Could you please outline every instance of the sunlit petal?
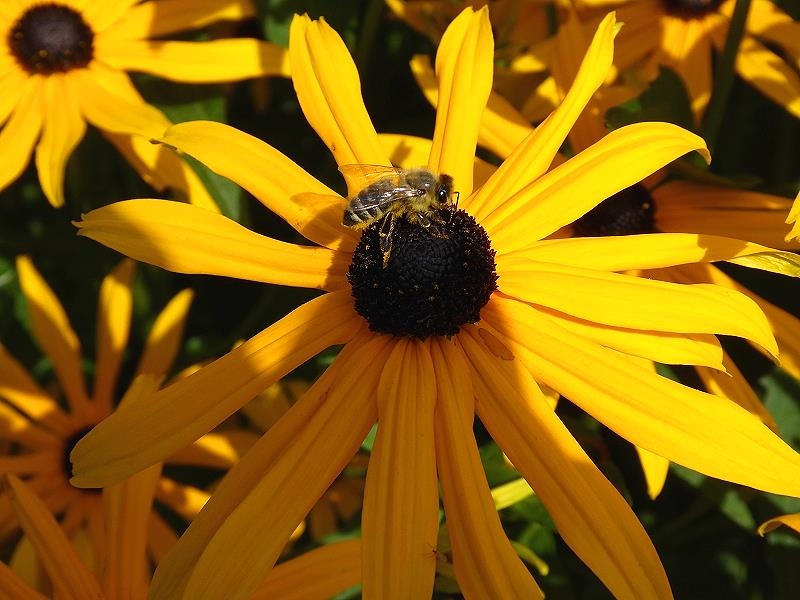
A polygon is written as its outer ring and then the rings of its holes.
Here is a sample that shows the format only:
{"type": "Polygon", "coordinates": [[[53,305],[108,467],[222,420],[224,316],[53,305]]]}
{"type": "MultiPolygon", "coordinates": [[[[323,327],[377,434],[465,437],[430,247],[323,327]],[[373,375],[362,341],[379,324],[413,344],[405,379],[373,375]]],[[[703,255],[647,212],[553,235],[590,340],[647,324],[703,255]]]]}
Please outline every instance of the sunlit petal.
{"type": "Polygon", "coordinates": [[[334,363],[299,401],[245,456],[228,474],[205,507],[157,569],[152,586],[152,596],[167,598],[184,596],[194,598],[245,598],[261,583],[296,526],[353,455],[377,416],[374,399],[380,371],[371,364],[384,364],[389,348],[389,338],[369,335],[358,338],[344,349],[334,363]]]}
{"type": "Polygon", "coordinates": [[[459,584],[466,597],[483,598],[541,598],[542,593],[511,545],[502,527],[488,484],[473,433],[474,409],[474,396],[472,388],[471,369],[459,347],[451,342],[437,340],[431,347],[438,394],[435,425],[436,439],[436,458],[442,489],[442,494],[453,552],[453,562],[459,584]]]}
{"type": "Polygon", "coordinates": [[[662,491],[665,484],[669,469],[669,460],[636,446],[635,448],[641,464],[646,484],[648,496],[653,499],[657,498],[662,491]]]}
{"type": "Polygon", "coordinates": [[[496,356],[484,343],[478,328],[470,327],[459,339],[473,368],[478,413],[483,423],[515,466],[524,475],[546,507],[565,541],[595,573],[617,598],[672,598],[663,568],[648,536],[632,511],[619,493],[595,466],[549,406],[535,384],[518,361],[496,356]]]}
{"type": "Polygon", "coordinates": [[[358,72],[344,43],[339,36],[323,19],[314,22],[306,15],[294,17],[291,25],[289,53],[294,86],[302,109],[306,118],[328,148],[339,165],[358,163],[380,165],[389,165],[388,160],[378,141],[376,133],[363,102],[358,72]]]}
{"type": "Polygon", "coordinates": [[[704,141],[699,137],[673,124],[652,122],[629,125],[611,132],[600,141],[520,190],[482,221],[498,251],[507,252],[529,246],[573,221],[610,196],[640,181],[668,163],[693,150],[698,150],[708,156],[704,141]]]}
{"type": "Polygon", "coordinates": [[[362,517],[362,546],[363,594],[365,598],[386,598],[391,596],[413,598],[427,597],[432,593],[436,562],[432,550],[436,545],[439,509],[434,441],[434,413],[436,402],[435,376],[428,345],[418,341],[398,340],[385,363],[381,361],[382,373],[377,390],[377,413],[379,425],[367,472],[362,517]]]}
{"type": "Polygon", "coordinates": [[[22,87],[18,102],[15,109],[0,131],[0,189],[4,188],[19,177],[29,162],[35,144],[41,131],[44,116],[42,80],[38,78],[29,78],[22,87]]]}
{"type": "Polygon", "coordinates": [[[279,46],[256,39],[227,39],[202,42],[158,41],[127,41],[115,39],[104,41],[98,39],[97,51],[105,63],[116,69],[146,73],[174,81],[190,83],[210,83],[235,81],[263,76],[289,76],[289,64],[287,51],[279,46]]]}
{"type": "Polygon", "coordinates": [[[171,453],[193,442],[285,374],[329,346],[348,342],[359,328],[361,318],[353,311],[349,290],[325,295],[307,303],[208,366],[160,391],[143,403],[128,407],[123,406],[83,438],[73,449],[73,485],[85,487],[114,483],[133,473],[162,460],[171,453]]]}
{"type": "Polygon", "coordinates": [[[166,374],[170,369],[179,350],[187,317],[194,295],[192,290],[186,289],[176,294],[156,318],[147,339],[136,374],[150,374],[160,376],[166,374]]]}
{"type": "Polygon", "coordinates": [[[220,469],[227,469],[236,464],[251,446],[260,438],[256,433],[245,430],[235,429],[228,431],[220,431],[207,434],[197,440],[191,445],[171,455],[168,460],[169,464],[192,465],[220,469]]]}
{"type": "Polygon", "coordinates": [[[356,235],[342,224],[345,202],[335,193],[277,150],[260,140],[227,125],[206,121],[196,121],[176,125],[168,129],[163,138],[163,142],[194,157],[217,173],[232,180],[250,192],[268,208],[280,216],[307,239],[333,249],[341,247],[352,249],[356,243],[356,235]]]}
{"type": "Polygon", "coordinates": [[[436,122],[431,153],[428,165],[434,172],[450,174],[454,180],[454,188],[467,198],[473,190],[472,167],[481,119],[491,88],[493,65],[492,57],[494,44],[487,8],[476,11],[468,7],[451,23],[441,40],[436,57],[436,74],[439,86],[436,122]]]}
{"type": "Polygon", "coordinates": [[[686,387],[666,378],[655,375],[619,353],[611,353],[554,325],[530,307],[512,300],[497,299],[485,307],[482,316],[506,336],[516,356],[537,379],[560,392],[607,426],[636,445],[707,475],[774,493],[797,496],[800,491],[800,456],[774,434],[756,417],[730,401],[686,387]],[[534,347],[529,340],[537,340],[534,347]]]}
{"type": "Polygon", "coordinates": [[[344,276],[350,261],[350,256],[323,248],[300,246],[278,241],[255,233],[222,215],[182,203],[158,200],[131,200],[111,204],[87,213],[79,223],[80,233],[137,260],[177,272],[211,274],[291,286],[324,289],[342,288],[347,285],[344,276]]]}

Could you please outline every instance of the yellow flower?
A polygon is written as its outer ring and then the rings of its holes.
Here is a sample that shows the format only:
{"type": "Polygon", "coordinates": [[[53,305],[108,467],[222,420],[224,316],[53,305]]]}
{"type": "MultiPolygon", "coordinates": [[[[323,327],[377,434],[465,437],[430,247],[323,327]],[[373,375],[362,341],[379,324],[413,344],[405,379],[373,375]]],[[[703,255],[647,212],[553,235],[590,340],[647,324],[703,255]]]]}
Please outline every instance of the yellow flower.
{"type": "MultiPolygon", "coordinates": [[[[106,555],[102,577],[96,576],[80,555],[79,549],[69,540],[44,503],[28,485],[12,474],[4,474],[0,481],[19,522],[50,581],[50,586],[57,598],[113,598],[120,597],[145,598],[149,586],[148,569],[141,559],[144,555],[143,532],[147,527],[147,512],[132,512],[130,502],[125,503],[119,489],[130,485],[137,479],[139,488],[152,474],[152,469],[136,475],[129,481],[108,491],[107,503],[127,519],[113,519],[106,537],[106,555]]],[[[250,598],[288,598],[290,594],[305,593],[307,597],[330,597],[357,584],[360,568],[360,548],[357,541],[347,541],[329,545],[286,562],[275,568],[250,598]]],[[[43,598],[36,590],[42,591],[19,576],[4,563],[0,562],[0,596],[17,600],[37,600],[43,598]]]]}
{"type": "MultiPolygon", "coordinates": [[[[344,345],[338,357],[310,389],[231,470],[155,574],[152,595],[157,598],[246,597],[271,568],[292,531],[353,456],[377,419],[379,426],[368,469],[362,517],[362,583],[364,597],[429,597],[435,570],[440,486],[451,539],[454,570],[465,596],[540,598],[541,592],[503,532],[481,464],[472,428],[476,414],[547,508],[565,541],[618,598],[669,598],[670,588],[656,552],[634,513],[558,419],[536,382],[543,382],[634,443],[711,476],[790,496],[800,494],[800,457],[751,414],[724,399],[691,389],[641,368],[632,355],[661,355],[666,346],[676,357],[714,363],[701,334],[723,333],[752,339],[773,353],[776,347],[763,314],[743,295],[714,286],[682,286],[622,275],[615,271],[723,259],[766,250],[758,245],[693,234],[640,236],[624,254],[606,251],[616,241],[599,238],[575,255],[567,242],[558,256],[538,259],[551,245],[545,238],[603,200],[689,151],[706,151],[700,138],[671,124],[646,123],[620,129],[552,171],[546,172],[574,121],[612,65],[614,15],[603,21],[569,97],[480,188],[472,188],[478,127],[492,83],[492,35],[486,10],[466,10],[449,26],[438,49],[439,102],[428,168],[453,177],[460,210],[448,209],[435,234],[399,218],[390,260],[384,269],[377,224],[360,233],[341,225],[346,201],[267,144],[224,125],[206,122],[177,125],[163,139],[242,185],[317,246],[292,245],[258,235],[217,214],[183,204],[153,200],[124,201],[90,212],[79,225],[82,234],[142,260],[179,272],[216,274],[325,291],[215,362],[138,405],[124,406],[85,437],[72,452],[75,485],[92,486],[114,483],[192,441],[297,366],[331,345],[344,345]],[[574,320],[586,325],[580,333],[567,326],[574,320]]],[[[297,16],[292,24],[289,50],[294,83],[303,112],[340,164],[389,165],[361,98],[359,75],[341,38],[324,22],[297,16]]]]}
{"type": "MultiPolygon", "coordinates": [[[[583,8],[587,23],[596,23],[597,8],[603,14],[610,9],[616,10],[619,20],[625,24],[618,38],[615,65],[621,70],[633,67],[655,75],[657,65],[665,65],[680,74],[687,88],[695,115],[701,115],[709,101],[712,81],[712,50],[722,51],[736,0],[578,0],[577,5],[583,8]]],[[[800,78],[795,68],[800,60],[800,24],[769,0],[752,0],[745,31],[735,63],[736,72],[755,88],[795,116],[800,117],[800,78]],[[776,45],[785,56],[772,50],[776,45]]]]}
{"type": "Polygon", "coordinates": [[[159,189],[171,185],[185,192],[193,202],[216,210],[215,204],[189,166],[148,141],[161,135],[170,123],[160,111],[145,102],[134,87],[125,71],[145,72],[179,82],[225,82],[266,75],[288,75],[284,49],[253,39],[237,39],[202,42],[167,41],[160,38],[185,30],[201,27],[222,19],[239,19],[254,14],[249,0],[198,1],[194,0],[93,0],[89,3],[82,0],[4,0],[0,12],[0,151],[0,191],[16,179],[26,167],[35,148],[35,161],[42,189],[53,207],[63,205],[63,180],[66,161],[85,133],[87,121],[98,128],[125,156],[150,184],[159,189]]]}
{"type": "MultiPolygon", "coordinates": [[[[146,476],[117,485],[104,498],[94,490],[82,490],[69,484],[71,473],[68,455],[79,438],[113,411],[115,392],[131,322],[133,262],[126,260],[110,273],[101,284],[97,322],[97,359],[92,393],[87,390],[81,368],[80,344],[62,306],[28,257],[19,257],[17,267],[21,288],[26,299],[33,333],[42,350],[52,363],[57,380],[52,393],[39,386],[5,347],[0,346],[0,436],[13,444],[0,455],[0,471],[19,475],[40,495],[50,511],[59,516],[66,534],[72,537],[81,531],[89,535],[89,555],[95,567],[100,568],[105,554],[104,530],[106,526],[134,529],[136,542],[147,543],[151,556],[158,560],[174,543],[177,536],[172,529],[151,506],[154,498],[188,521],[197,513],[208,497],[206,492],[177,482],[160,474],[160,466],[149,469],[146,476]]],[[[193,294],[186,290],[175,296],[155,321],[136,372],[136,378],[124,396],[127,402],[136,402],[154,391],[170,367],[178,350],[185,320],[193,294]]],[[[194,464],[226,469],[238,459],[237,444],[229,435],[215,433],[203,437],[192,447],[170,457],[171,464],[194,464]]],[[[0,493],[0,536],[5,539],[16,527],[8,497],[0,493]]],[[[146,554],[135,559],[146,565],[146,554]]]]}

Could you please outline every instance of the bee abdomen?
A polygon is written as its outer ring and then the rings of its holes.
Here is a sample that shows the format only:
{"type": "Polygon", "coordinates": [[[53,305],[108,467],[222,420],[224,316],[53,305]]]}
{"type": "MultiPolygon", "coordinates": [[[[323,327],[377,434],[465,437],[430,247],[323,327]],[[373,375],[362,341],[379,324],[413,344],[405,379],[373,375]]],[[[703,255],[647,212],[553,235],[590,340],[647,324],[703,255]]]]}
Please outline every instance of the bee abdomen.
{"type": "Polygon", "coordinates": [[[380,218],[386,213],[382,206],[372,206],[368,208],[364,208],[359,195],[351,201],[350,205],[346,207],[343,217],[343,225],[350,227],[366,226],[374,222],[380,218]]]}

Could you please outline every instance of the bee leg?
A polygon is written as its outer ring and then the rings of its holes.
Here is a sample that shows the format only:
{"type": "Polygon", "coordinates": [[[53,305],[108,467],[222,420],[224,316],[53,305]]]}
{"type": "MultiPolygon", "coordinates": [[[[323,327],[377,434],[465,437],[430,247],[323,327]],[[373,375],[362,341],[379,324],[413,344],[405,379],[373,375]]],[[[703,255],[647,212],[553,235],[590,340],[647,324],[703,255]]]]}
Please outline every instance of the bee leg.
{"type": "Polygon", "coordinates": [[[379,237],[380,247],[383,257],[383,268],[386,268],[390,256],[392,245],[392,238],[395,222],[395,213],[389,212],[383,220],[378,233],[379,237]]]}
{"type": "Polygon", "coordinates": [[[455,213],[458,209],[458,205],[460,196],[460,192],[455,190],[454,194],[455,198],[453,205],[453,210],[450,214],[450,216],[448,220],[448,225],[452,223],[452,220],[455,213]]]}
{"type": "Polygon", "coordinates": [[[417,219],[420,225],[425,228],[429,228],[431,224],[431,222],[428,217],[424,214],[419,214],[417,215],[417,219]]]}

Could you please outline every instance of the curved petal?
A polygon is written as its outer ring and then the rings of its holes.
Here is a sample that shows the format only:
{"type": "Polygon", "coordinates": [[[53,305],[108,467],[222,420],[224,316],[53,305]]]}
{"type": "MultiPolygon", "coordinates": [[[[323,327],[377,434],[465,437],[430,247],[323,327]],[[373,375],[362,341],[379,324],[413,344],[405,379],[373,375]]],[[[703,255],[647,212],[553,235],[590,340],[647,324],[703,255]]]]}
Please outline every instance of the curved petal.
{"type": "MultiPolygon", "coordinates": [[[[787,51],[796,61],[800,60],[800,42],[797,35],[797,21],[769,0],[753,0],[747,21],[747,33],[772,42],[787,51]]],[[[731,17],[734,4],[726,3],[720,7],[720,11],[731,17]]]]}
{"type": "Polygon", "coordinates": [[[437,339],[431,346],[438,395],[435,419],[436,457],[446,518],[452,546],[454,567],[460,588],[468,598],[542,598],[543,594],[511,545],[502,527],[493,498],[488,485],[473,431],[474,403],[471,369],[460,347],[453,342],[437,339]]]}
{"type": "Polygon", "coordinates": [[[492,178],[478,191],[473,201],[473,213],[480,223],[485,219],[498,219],[512,209],[513,203],[508,200],[546,172],[574,123],[590,99],[606,78],[613,59],[613,41],[615,33],[615,14],[610,12],[601,23],[583,60],[571,88],[558,108],[521,143],[503,163],[492,178]]]}
{"type": "Polygon", "coordinates": [[[147,374],[162,376],[169,372],[179,350],[187,317],[194,295],[193,290],[185,289],[175,295],[157,317],[149,333],[136,375],[147,374]]]}
{"type": "Polygon", "coordinates": [[[6,187],[20,176],[29,162],[34,147],[42,129],[44,114],[44,92],[41,78],[33,77],[25,81],[15,109],[0,130],[0,191],[6,187]]]}
{"type": "Polygon", "coordinates": [[[135,264],[129,260],[124,260],[102,281],[98,303],[97,326],[97,346],[93,399],[98,405],[99,413],[105,415],[110,413],[113,407],[113,394],[123,355],[129,337],[133,301],[132,286],[135,264]]]}
{"type": "Polygon", "coordinates": [[[351,250],[357,242],[357,235],[350,229],[341,225],[345,204],[339,196],[284,155],[264,142],[225,124],[203,121],[196,121],[175,125],[169,128],[162,139],[164,143],[194,157],[217,173],[234,181],[255,196],[262,204],[285,220],[307,239],[332,249],[344,248],[351,250]]]}
{"type": "Polygon", "coordinates": [[[376,132],[367,112],[362,97],[358,72],[344,43],[338,35],[323,19],[314,22],[306,15],[294,17],[291,25],[289,51],[293,83],[302,109],[308,121],[331,152],[338,165],[358,163],[380,165],[390,164],[378,141],[376,132]]]}
{"type": "Polygon", "coordinates": [[[741,41],[735,64],[737,72],[749,83],[773,101],[781,106],[795,117],[800,117],[800,76],[797,72],[795,65],[787,64],[781,57],[770,50],[752,37],[745,35],[741,41]]]}
{"type": "Polygon", "coordinates": [[[173,151],[163,145],[154,143],[149,139],[138,136],[101,131],[108,141],[112,143],[138,173],[143,180],[158,191],[170,191],[176,199],[186,201],[200,208],[217,212],[221,211],[193,168],[173,151]]]}
{"type": "Polygon", "coordinates": [[[735,335],[755,342],[777,357],[778,349],[768,322],[756,304],[744,295],[722,287],[707,284],[681,285],[622,274],[600,272],[543,263],[528,263],[527,267],[518,264],[511,268],[497,266],[501,292],[529,303],[540,305],[590,321],[617,327],[677,333],[701,333],[735,335]]]}
{"type": "Polygon", "coordinates": [[[245,430],[236,429],[212,432],[201,437],[191,445],[169,456],[167,462],[171,465],[185,465],[198,466],[223,470],[230,468],[238,462],[247,451],[260,438],[257,433],[245,430]]]}
{"type": "Polygon", "coordinates": [[[605,199],[641,180],[672,161],[696,149],[708,157],[704,141],[699,137],[673,124],[652,122],[629,125],[611,132],[595,144],[525,187],[506,200],[482,221],[496,249],[503,253],[529,246],[577,219],[605,199]]]}
{"type": "Polygon", "coordinates": [[[374,401],[380,370],[371,365],[384,363],[390,346],[388,337],[368,334],[358,337],[345,347],[334,363],[299,401],[245,456],[226,476],[209,501],[156,571],[151,590],[154,597],[227,598],[246,598],[263,580],[296,526],[353,455],[377,416],[374,401]]]}
{"type": "Polygon", "coordinates": [[[41,138],[37,146],[35,160],[42,189],[52,206],[58,208],[64,204],[63,183],[66,163],[74,149],[83,137],[86,129],[86,123],[82,116],[72,87],[65,84],[65,77],[56,73],[43,80],[43,102],[44,120],[41,138]]]}
{"type": "Polygon", "coordinates": [[[2,51],[0,51],[0,89],[5,90],[0,99],[0,125],[6,122],[9,116],[19,104],[24,91],[33,84],[26,72],[19,68],[12,67],[4,71],[2,64],[2,51]]]}
{"type": "Polygon", "coordinates": [[[619,271],[660,268],[693,263],[722,261],[757,254],[774,252],[772,248],[737,239],[706,234],[684,233],[651,234],[543,240],[521,251],[498,256],[497,262],[522,264],[526,261],[544,262],[601,271],[619,271]]]}
{"type": "Polygon", "coordinates": [[[90,413],[90,407],[81,365],[80,343],[59,300],[36,269],[29,256],[19,256],[16,263],[21,288],[26,299],[32,327],[36,339],[43,351],[51,360],[62,389],[68,401],[72,413],[79,418],[90,413]]]}
{"type": "Polygon", "coordinates": [[[479,327],[466,327],[459,340],[473,368],[473,381],[477,398],[476,407],[482,422],[515,466],[524,475],[546,507],[564,540],[604,583],[616,598],[671,598],[669,584],[653,545],[637,518],[619,493],[595,466],[550,407],[519,361],[498,357],[484,343],[479,327]]]}
{"type": "Polygon", "coordinates": [[[266,76],[289,76],[289,63],[287,51],[279,46],[256,39],[229,39],[200,42],[165,41],[130,41],[100,38],[98,42],[96,51],[103,62],[114,68],[126,71],[143,72],[173,81],[192,83],[219,83],[266,76]]]}
{"type": "Polygon", "coordinates": [[[434,172],[450,174],[454,180],[454,188],[467,198],[473,190],[472,167],[481,119],[491,88],[493,69],[493,55],[494,43],[487,8],[476,11],[467,7],[448,27],[443,36],[436,57],[436,73],[438,81],[438,97],[436,123],[433,136],[433,143],[428,165],[434,172]]]}
{"type": "Polygon", "coordinates": [[[33,589],[19,576],[7,566],[4,562],[0,562],[0,596],[22,600],[46,600],[46,597],[33,589]]]}
{"type": "Polygon", "coordinates": [[[436,380],[428,344],[414,340],[400,339],[395,342],[386,362],[381,362],[382,372],[377,388],[377,415],[379,424],[367,471],[362,512],[362,584],[364,597],[377,599],[390,597],[423,598],[432,594],[436,563],[435,556],[430,550],[436,546],[439,508],[434,439],[434,414],[436,403],[436,380]]]}
{"type": "Polygon", "coordinates": [[[77,69],[70,72],[70,76],[67,80],[74,88],[74,93],[79,103],[81,111],[87,120],[99,129],[116,133],[135,134],[150,138],[158,138],[171,123],[159,110],[145,102],[133,87],[126,74],[107,67],[94,60],[87,69],[77,69]]]}
{"type": "Polygon", "coordinates": [[[362,320],[353,310],[349,290],[327,294],[305,304],[213,363],[161,390],[145,401],[121,407],[83,438],[75,447],[71,456],[73,463],[73,485],[81,487],[100,486],[119,481],[125,477],[157,462],[199,438],[272,383],[328,346],[348,342],[358,330],[362,320]]]}
{"type": "Polygon", "coordinates": [[[800,192],[798,194],[794,201],[785,222],[792,225],[790,232],[785,237],[786,241],[796,240],[800,239],[800,192]]]}
{"type": "Polygon", "coordinates": [[[249,600],[269,600],[277,598],[284,600],[304,600],[310,598],[333,598],[339,593],[360,583],[361,579],[361,540],[354,539],[329,544],[304,553],[273,568],[267,577],[251,596],[249,600]]]}
{"type": "MultiPolygon", "coordinates": [[[[108,30],[97,36],[101,38],[106,36],[112,39],[128,39],[153,38],[188,30],[207,26],[221,20],[239,20],[254,16],[255,8],[249,0],[160,0],[140,3],[127,9],[124,14],[124,18],[114,22],[108,30]]],[[[95,4],[110,4],[111,6],[127,4],[136,4],[136,1],[120,2],[113,0],[109,2],[90,2],[91,11],[95,4]]]]}
{"type": "Polygon", "coordinates": [[[663,490],[668,473],[670,464],[668,460],[651,452],[635,446],[642,468],[646,483],[648,496],[653,500],[657,498],[663,490]]]}
{"type": "Polygon", "coordinates": [[[766,533],[774,530],[781,525],[784,525],[790,528],[796,532],[800,533],[800,513],[796,513],[794,514],[784,515],[770,519],[761,524],[758,529],[759,534],[763,536],[766,533]]]}
{"type": "Polygon", "coordinates": [[[190,522],[196,517],[208,501],[210,497],[209,493],[194,486],[188,485],[180,484],[166,477],[162,477],[158,480],[155,492],[155,496],[156,500],[187,521],[190,522]]]}
{"type": "Polygon", "coordinates": [[[800,496],[800,456],[772,432],[755,416],[728,400],[692,389],[655,374],[620,354],[603,349],[556,326],[532,308],[516,301],[497,298],[484,308],[482,317],[503,335],[514,356],[521,361],[536,379],[555,389],[621,436],[637,445],[672,461],[710,476],[773,493],[794,496],[800,496]]]}
{"type": "Polygon", "coordinates": [[[103,594],[97,581],[81,559],[48,509],[29,487],[13,475],[4,475],[4,481],[7,495],[10,499],[22,528],[36,550],[39,559],[50,579],[56,596],[67,598],[104,598],[103,594]]]}
{"type": "Polygon", "coordinates": [[[111,204],[87,213],[77,225],[81,235],[91,238],[128,256],[175,272],[218,275],[282,285],[323,289],[343,288],[347,285],[344,275],[349,265],[350,256],[323,248],[299,246],[278,241],[255,233],[222,215],[182,203],[160,200],[131,200],[111,204]]]}

